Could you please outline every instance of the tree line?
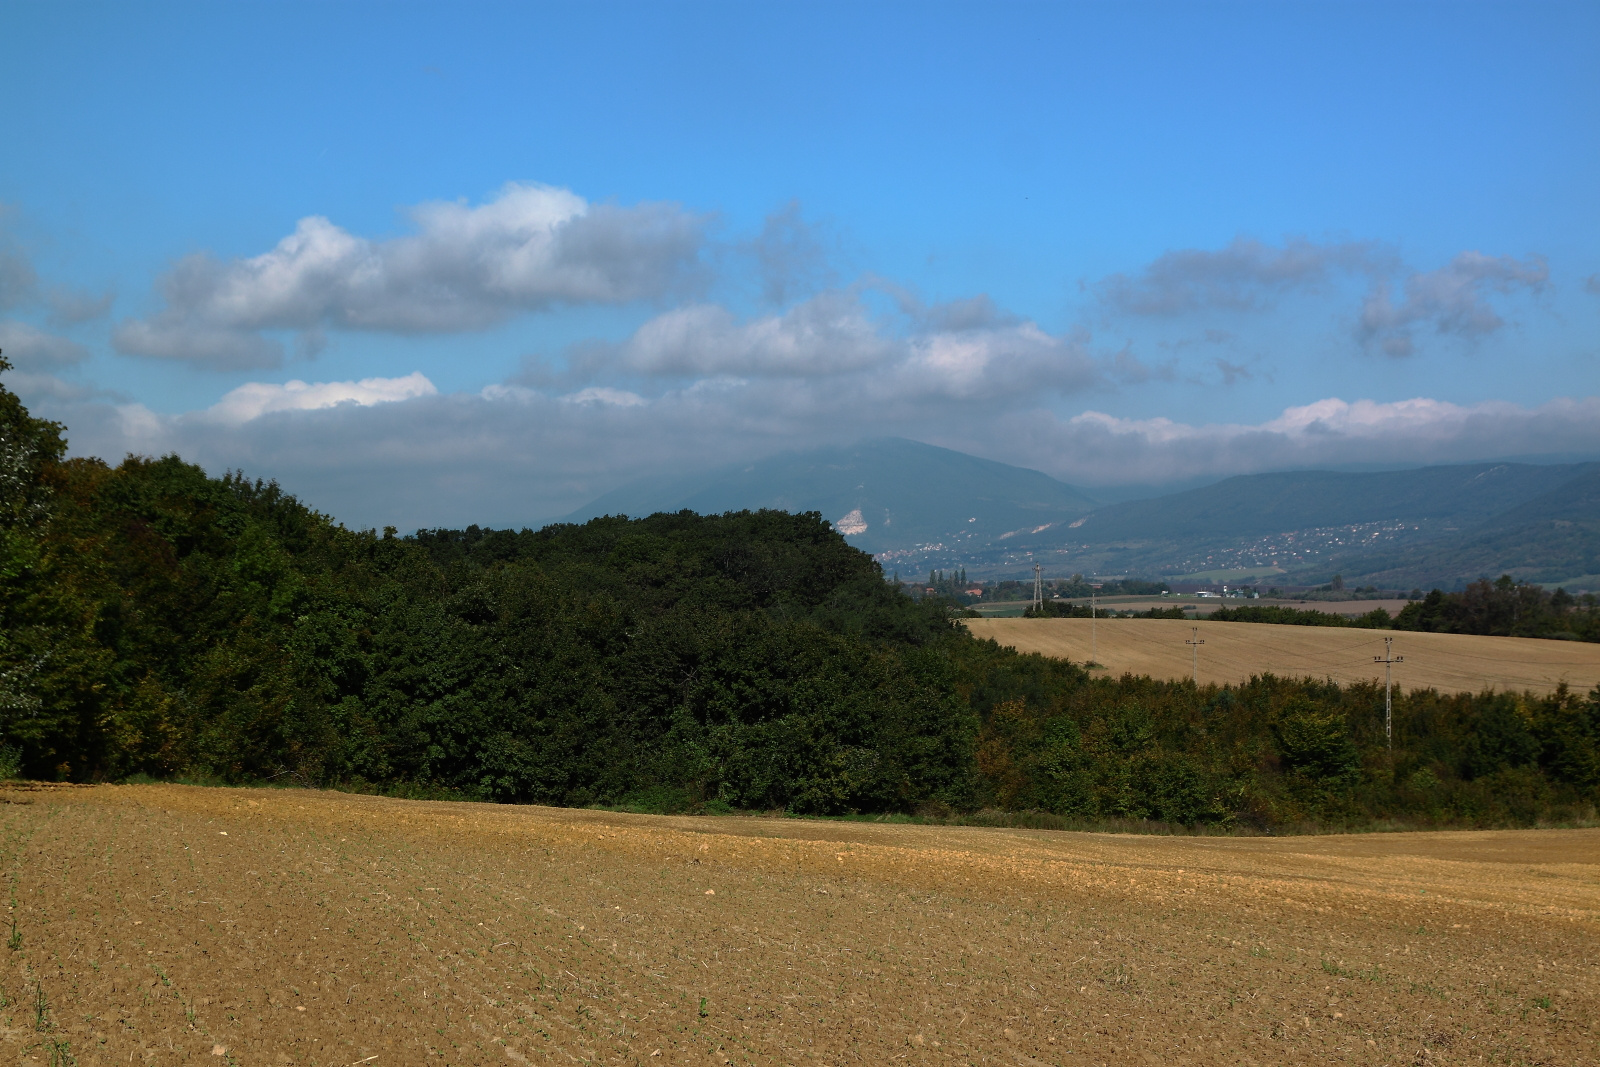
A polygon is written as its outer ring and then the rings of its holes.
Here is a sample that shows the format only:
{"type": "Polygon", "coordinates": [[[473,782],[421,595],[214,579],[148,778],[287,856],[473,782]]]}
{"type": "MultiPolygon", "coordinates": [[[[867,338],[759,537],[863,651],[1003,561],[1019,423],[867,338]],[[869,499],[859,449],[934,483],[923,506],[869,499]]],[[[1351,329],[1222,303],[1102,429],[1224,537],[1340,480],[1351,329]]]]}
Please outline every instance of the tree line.
{"type": "Polygon", "coordinates": [[[1091,677],[1075,664],[1017,653],[971,637],[941,597],[910,598],[815,513],[664,514],[526,529],[349,530],[273,484],[230,473],[217,478],[177,457],[65,458],[64,428],[37,418],[0,385],[0,765],[0,773],[72,781],[171,779],[224,784],[273,781],[405,795],[680,811],[781,810],[795,813],[1037,811],[1072,818],[1282,826],[1403,820],[1440,825],[1505,825],[1590,817],[1600,785],[1600,695],[1401,693],[1396,702],[1396,748],[1382,746],[1380,690],[1264,676],[1240,687],[1091,677]]]}
{"type": "Polygon", "coordinates": [[[1409,603],[1393,616],[1383,607],[1355,616],[1274,605],[1220,608],[1207,617],[1211,620],[1368,628],[1483,635],[1593,641],[1600,641],[1600,598],[1588,593],[1576,597],[1560,587],[1553,591],[1532,583],[1516,581],[1506,574],[1494,581],[1482,579],[1457,592],[1434,591],[1409,603]]]}

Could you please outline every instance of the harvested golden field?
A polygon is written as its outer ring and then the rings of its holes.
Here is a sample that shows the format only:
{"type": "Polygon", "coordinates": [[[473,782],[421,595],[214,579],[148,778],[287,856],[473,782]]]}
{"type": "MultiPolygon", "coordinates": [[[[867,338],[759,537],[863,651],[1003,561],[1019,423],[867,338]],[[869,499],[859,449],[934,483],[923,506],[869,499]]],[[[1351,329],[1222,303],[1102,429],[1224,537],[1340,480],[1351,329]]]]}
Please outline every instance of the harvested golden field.
{"type": "Polygon", "coordinates": [[[11,1062],[101,1064],[875,1064],[1594,1063],[1600,984],[1600,830],[1477,832],[1286,838],[1169,838],[768,819],[647,817],[589,811],[417,802],[300,791],[106,785],[7,791],[0,806],[11,907],[0,1029],[11,1062]]]}
{"type": "Polygon", "coordinates": [[[1198,676],[1201,683],[1240,683],[1254,674],[1271,673],[1284,677],[1330,678],[1341,683],[1384,680],[1383,666],[1372,659],[1385,653],[1384,636],[1394,637],[1394,654],[1406,660],[1393,668],[1397,687],[1475,692],[1490,688],[1549,693],[1563,680],[1580,692],[1600,683],[1600,643],[1253,623],[1136,619],[1092,620],[1084,619],[965,619],[971,633],[1023,651],[1085,662],[1091,659],[1091,625],[1096,626],[1097,659],[1115,676],[1126,672],[1176,680],[1191,677],[1191,627],[1198,627],[1198,676]]]}

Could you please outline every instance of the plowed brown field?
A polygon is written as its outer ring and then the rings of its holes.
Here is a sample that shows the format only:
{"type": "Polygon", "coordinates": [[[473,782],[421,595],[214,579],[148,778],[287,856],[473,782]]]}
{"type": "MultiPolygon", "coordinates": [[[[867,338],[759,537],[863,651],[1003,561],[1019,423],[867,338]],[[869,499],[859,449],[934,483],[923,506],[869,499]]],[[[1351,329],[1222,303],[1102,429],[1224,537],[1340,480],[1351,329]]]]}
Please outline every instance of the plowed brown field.
{"type": "Polygon", "coordinates": [[[102,1064],[832,1064],[1595,1063],[1600,982],[1600,832],[1587,830],[1271,838],[1167,838],[783,820],[662,818],[582,811],[403,801],[311,792],[107,785],[6,791],[0,808],[11,908],[0,955],[0,1039],[11,1062],[102,1064]]]}
{"type": "Polygon", "coordinates": [[[1394,683],[1401,688],[1435,688],[1445,691],[1477,692],[1487,688],[1552,692],[1562,680],[1581,693],[1600,683],[1600,643],[1253,623],[1136,619],[1018,619],[964,619],[971,633],[1023,651],[1087,662],[1093,658],[1116,676],[1125,672],[1169,679],[1189,679],[1194,662],[1188,640],[1194,627],[1205,644],[1198,648],[1198,676],[1200,683],[1240,683],[1267,671],[1283,677],[1331,678],[1342,683],[1383,680],[1383,667],[1372,658],[1385,653],[1384,636],[1394,637],[1393,653],[1406,661],[1394,666],[1394,683]]]}

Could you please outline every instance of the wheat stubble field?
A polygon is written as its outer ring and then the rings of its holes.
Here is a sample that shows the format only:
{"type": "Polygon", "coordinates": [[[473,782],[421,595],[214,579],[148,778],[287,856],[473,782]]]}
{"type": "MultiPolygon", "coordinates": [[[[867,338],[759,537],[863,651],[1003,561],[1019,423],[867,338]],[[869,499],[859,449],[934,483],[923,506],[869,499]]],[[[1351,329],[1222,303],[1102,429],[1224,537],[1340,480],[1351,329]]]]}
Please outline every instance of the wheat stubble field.
{"type": "Polygon", "coordinates": [[[1383,667],[1372,658],[1384,654],[1386,636],[1394,638],[1394,653],[1406,660],[1394,668],[1394,683],[1403,689],[1434,688],[1447,692],[1476,692],[1487,688],[1550,693],[1563,681],[1581,693],[1600,683],[1600,643],[1253,623],[1136,619],[1018,619],[964,619],[972,634],[1027,652],[1086,662],[1094,653],[1114,677],[1126,672],[1168,679],[1190,678],[1193,663],[1187,642],[1194,627],[1205,644],[1198,649],[1198,676],[1200,683],[1242,683],[1254,674],[1273,673],[1281,677],[1329,678],[1341,683],[1383,680],[1383,667]]]}
{"type": "Polygon", "coordinates": [[[9,789],[0,807],[10,908],[0,981],[0,1031],[12,1062],[97,1064],[752,1063],[1096,1064],[1461,1063],[1578,1064],[1595,1061],[1600,830],[1285,838],[1168,838],[770,819],[645,817],[588,811],[404,801],[329,793],[156,786],[9,789]]]}

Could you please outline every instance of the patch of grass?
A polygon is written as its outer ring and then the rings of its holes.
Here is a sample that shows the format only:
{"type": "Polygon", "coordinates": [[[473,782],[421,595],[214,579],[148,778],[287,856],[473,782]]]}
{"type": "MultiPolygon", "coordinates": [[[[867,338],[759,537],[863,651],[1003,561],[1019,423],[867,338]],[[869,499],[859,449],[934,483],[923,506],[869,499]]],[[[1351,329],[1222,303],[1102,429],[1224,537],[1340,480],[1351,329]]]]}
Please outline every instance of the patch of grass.
{"type": "Polygon", "coordinates": [[[665,785],[660,785],[634,791],[614,805],[603,805],[604,809],[644,814],[673,814],[694,813],[696,806],[687,789],[665,785]]]}
{"type": "Polygon", "coordinates": [[[1115,990],[1119,988],[1128,992],[1136,992],[1134,976],[1123,963],[1102,971],[1101,980],[1102,984],[1108,989],[1115,990]]]}
{"type": "Polygon", "coordinates": [[[49,1061],[50,1067],[76,1067],[77,1062],[71,1053],[69,1042],[64,1039],[47,1038],[44,1044],[49,1053],[49,1061]]]}
{"type": "Polygon", "coordinates": [[[18,900],[17,895],[17,872],[13,870],[10,876],[10,932],[7,942],[8,948],[14,951],[19,950],[23,942],[17,923],[18,900]]]}
{"type": "Polygon", "coordinates": [[[1361,971],[1345,968],[1325,957],[1320,960],[1322,970],[1328,974],[1343,978],[1362,980],[1380,984],[1388,980],[1386,976],[1375,966],[1361,971]]]}
{"type": "Polygon", "coordinates": [[[586,805],[592,810],[616,811],[637,814],[682,815],[740,815],[771,814],[741,811],[719,798],[701,799],[684,787],[661,785],[641,789],[628,794],[615,803],[586,805]]]}

